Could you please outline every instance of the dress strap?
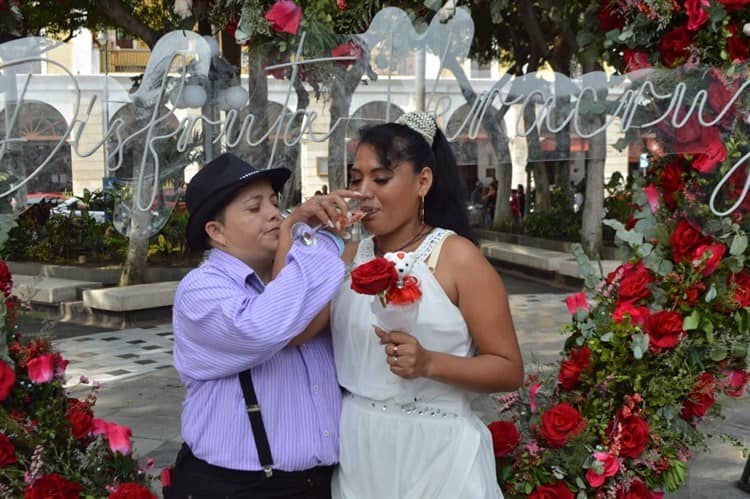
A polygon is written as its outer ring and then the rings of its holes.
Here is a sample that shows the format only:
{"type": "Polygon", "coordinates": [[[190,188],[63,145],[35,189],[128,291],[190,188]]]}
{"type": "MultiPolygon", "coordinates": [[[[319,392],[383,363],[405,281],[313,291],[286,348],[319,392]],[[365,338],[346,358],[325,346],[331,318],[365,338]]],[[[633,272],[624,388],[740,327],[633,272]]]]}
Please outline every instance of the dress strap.
{"type": "MultiPolygon", "coordinates": [[[[445,237],[454,234],[454,232],[443,228],[436,227],[431,231],[420,245],[415,251],[418,260],[428,263],[426,264],[430,267],[431,258],[437,247],[437,252],[439,255],[439,245],[441,245],[445,237]],[[430,262],[427,261],[430,257],[430,262]]],[[[437,263],[437,257],[436,255],[434,262],[437,263]]]]}
{"type": "Polygon", "coordinates": [[[432,272],[436,269],[442,247],[443,244],[448,237],[454,234],[454,232],[449,230],[441,230],[433,245],[430,253],[426,263],[430,271],[432,272]]]}

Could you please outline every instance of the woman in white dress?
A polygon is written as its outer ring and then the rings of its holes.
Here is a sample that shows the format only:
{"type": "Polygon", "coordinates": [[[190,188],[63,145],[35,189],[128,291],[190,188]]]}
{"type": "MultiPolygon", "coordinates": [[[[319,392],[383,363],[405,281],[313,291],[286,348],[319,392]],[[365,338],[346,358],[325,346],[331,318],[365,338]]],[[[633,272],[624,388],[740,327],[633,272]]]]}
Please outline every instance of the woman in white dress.
{"type": "Polygon", "coordinates": [[[377,328],[370,306],[374,297],[353,292],[347,278],[331,304],[331,325],[339,383],[345,390],[341,427],[340,464],[332,482],[334,499],[479,499],[503,497],[497,483],[491,436],[486,427],[470,409],[470,392],[494,392],[515,390],[523,381],[523,365],[503,282],[471,240],[462,184],[449,144],[432,117],[423,113],[406,113],[395,123],[376,126],[362,131],[351,175],[351,189],[362,193],[363,225],[372,238],[348,245],[343,258],[355,266],[392,251],[416,252],[418,259],[412,270],[422,289],[417,322],[411,331],[383,331],[377,328]]]}

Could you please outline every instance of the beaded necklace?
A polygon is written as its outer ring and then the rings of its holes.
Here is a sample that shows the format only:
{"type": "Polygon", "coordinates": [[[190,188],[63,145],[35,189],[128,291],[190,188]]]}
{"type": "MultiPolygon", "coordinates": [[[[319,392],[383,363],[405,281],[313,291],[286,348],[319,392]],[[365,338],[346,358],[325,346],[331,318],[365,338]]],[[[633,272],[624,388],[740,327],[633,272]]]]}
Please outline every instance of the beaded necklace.
{"type": "MultiPolygon", "coordinates": [[[[390,251],[393,253],[401,251],[424,238],[431,230],[423,224],[420,227],[418,232],[408,241],[397,249],[390,251]]],[[[377,242],[377,237],[373,238],[374,252],[376,255],[380,253],[377,242]]]]}

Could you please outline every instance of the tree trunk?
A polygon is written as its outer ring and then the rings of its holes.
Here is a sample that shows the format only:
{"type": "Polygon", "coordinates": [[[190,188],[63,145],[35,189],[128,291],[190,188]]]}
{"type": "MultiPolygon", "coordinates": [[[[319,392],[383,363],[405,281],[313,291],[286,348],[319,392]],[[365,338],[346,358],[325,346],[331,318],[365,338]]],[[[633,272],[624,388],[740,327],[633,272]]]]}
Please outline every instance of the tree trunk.
{"type": "MultiPolygon", "coordinates": [[[[261,47],[251,47],[249,53],[248,75],[249,93],[248,109],[255,115],[252,137],[255,141],[268,130],[269,125],[266,111],[268,107],[268,81],[264,70],[265,62],[265,55],[261,47]]],[[[259,168],[266,168],[270,155],[270,141],[266,140],[256,146],[248,147],[246,160],[251,164],[259,168]]]]}
{"type": "MultiPolygon", "coordinates": [[[[597,258],[601,255],[604,187],[604,176],[606,148],[606,132],[603,131],[590,139],[590,156],[586,165],[586,185],[582,218],[582,242],[584,250],[590,258],[597,258]]],[[[598,116],[591,119],[592,126],[602,126],[606,117],[598,116]]]]}
{"type": "Polygon", "coordinates": [[[125,286],[145,283],[145,279],[147,266],[147,257],[150,235],[150,228],[152,217],[150,210],[145,211],[138,209],[136,201],[131,204],[131,212],[130,231],[126,258],[120,278],[119,286],[125,286]]]}
{"type": "MultiPolygon", "coordinates": [[[[137,169],[141,167],[141,162],[143,155],[148,155],[145,136],[141,135],[138,143],[140,147],[140,154],[135,154],[133,158],[133,187],[132,200],[130,204],[130,227],[128,235],[128,247],[124,264],[120,277],[119,286],[125,286],[145,283],[145,273],[147,266],[147,253],[150,236],[150,228],[152,220],[151,211],[138,209],[150,198],[150,190],[155,172],[152,161],[148,158],[144,166],[146,170],[143,177],[143,183],[140,188],[136,180],[137,169]],[[136,190],[141,189],[141,196],[136,190]]],[[[153,106],[158,104],[137,100],[133,103],[135,107],[135,123],[138,130],[144,127],[150,119],[153,106]]]]}
{"type": "MultiPolygon", "coordinates": [[[[604,174],[606,159],[606,129],[589,139],[590,145],[588,160],[586,164],[586,189],[582,217],[582,243],[585,253],[592,259],[600,258],[602,247],[602,220],[604,216],[604,174]]],[[[596,76],[590,72],[600,69],[596,63],[585,63],[586,73],[592,75],[593,87],[597,89],[597,100],[602,101],[606,99],[607,90],[606,83],[606,77],[601,74],[603,85],[596,85],[596,76]]],[[[598,129],[604,125],[607,116],[600,114],[595,114],[587,118],[588,130],[598,129]]],[[[587,85],[585,78],[583,85],[587,85]]]]}
{"type": "MultiPolygon", "coordinates": [[[[527,136],[528,161],[531,165],[534,181],[534,206],[535,212],[546,211],[551,208],[551,203],[549,189],[549,183],[539,136],[538,129],[534,128],[527,136]]],[[[528,105],[524,107],[524,122],[527,128],[536,118],[534,106],[528,105]]],[[[527,206],[530,200],[530,195],[527,193],[527,206]]]]}
{"type": "Polygon", "coordinates": [[[360,82],[366,68],[361,61],[347,69],[344,77],[333,78],[331,83],[330,120],[330,127],[335,127],[328,140],[328,176],[329,188],[333,191],[347,187],[346,170],[347,166],[345,150],[346,146],[346,126],[342,123],[337,123],[339,118],[343,119],[348,117],[353,94],[360,82]]]}
{"type": "MultiPolygon", "coordinates": [[[[492,107],[492,103],[488,101],[482,122],[482,126],[487,132],[497,159],[499,163],[498,172],[498,186],[496,195],[495,212],[493,216],[493,226],[509,226],[513,223],[509,203],[512,179],[512,164],[507,135],[504,123],[504,117],[510,107],[504,105],[499,110],[492,107]]],[[[445,60],[448,69],[454,74],[463,95],[467,103],[472,106],[478,97],[474,91],[469,80],[460,64],[454,59],[445,60]]],[[[507,75],[495,85],[499,89],[509,79],[511,75],[507,75]]]]}

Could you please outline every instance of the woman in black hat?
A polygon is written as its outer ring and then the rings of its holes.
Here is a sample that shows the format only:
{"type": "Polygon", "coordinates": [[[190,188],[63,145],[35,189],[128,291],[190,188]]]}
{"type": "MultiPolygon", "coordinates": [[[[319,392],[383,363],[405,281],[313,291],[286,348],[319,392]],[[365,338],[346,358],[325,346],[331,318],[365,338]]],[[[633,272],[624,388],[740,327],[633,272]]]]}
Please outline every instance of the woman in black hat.
{"type": "Polygon", "coordinates": [[[177,290],[173,312],[175,366],[187,390],[182,413],[183,445],[165,491],[166,498],[329,498],[332,467],[338,460],[338,426],[341,397],[334,370],[330,334],[311,335],[327,323],[326,305],[342,281],[345,269],[340,256],[343,244],[336,234],[324,230],[313,232],[308,224],[335,228],[341,214],[348,211],[342,195],[358,195],[344,191],[316,197],[302,204],[287,219],[282,219],[277,196],[291,173],[285,169],[259,170],[230,154],[224,154],[205,166],[188,184],[186,200],[190,216],[187,232],[191,247],[210,250],[207,260],[183,279],[177,290]]]}

